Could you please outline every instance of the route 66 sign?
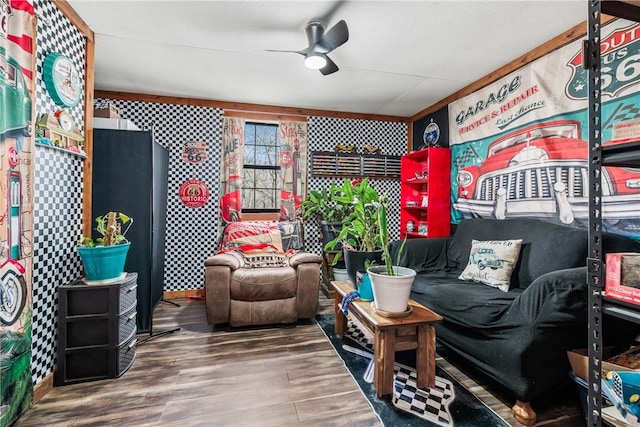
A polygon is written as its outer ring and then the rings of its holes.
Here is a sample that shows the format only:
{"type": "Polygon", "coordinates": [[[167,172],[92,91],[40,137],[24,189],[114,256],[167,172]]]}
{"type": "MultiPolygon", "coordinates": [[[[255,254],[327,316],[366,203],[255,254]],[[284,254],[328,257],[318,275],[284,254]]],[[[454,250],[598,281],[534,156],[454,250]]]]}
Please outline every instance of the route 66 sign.
{"type": "Polygon", "coordinates": [[[180,199],[184,205],[190,208],[195,208],[203,206],[209,200],[209,191],[207,186],[203,181],[195,179],[191,179],[182,183],[178,190],[178,194],[180,199]]]}
{"type": "Polygon", "coordinates": [[[206,143],[202,141],[186,141],[184,144],[184,148],[181,156],[183,160],[188,163],[194,164],[198,164],[203,162],[207,159],[206,148],[206,143]]]}

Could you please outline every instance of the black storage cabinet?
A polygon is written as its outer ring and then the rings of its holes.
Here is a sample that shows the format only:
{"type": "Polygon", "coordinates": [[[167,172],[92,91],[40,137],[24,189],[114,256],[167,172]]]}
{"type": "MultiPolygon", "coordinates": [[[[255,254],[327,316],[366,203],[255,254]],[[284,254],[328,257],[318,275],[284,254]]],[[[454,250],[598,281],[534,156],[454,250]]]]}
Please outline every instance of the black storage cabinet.
{"type": "Polygon", "coordinates": [[[168,150],[154,140],[151,131],[136,131],[101,129],[94,129],[93,148],[93,168],[92,219],[111,211],[122,212],[132,217],[135,221],[126,236],[131,243],[124,271],[138,273],[137,324],[139,333],[152,333],[152,312],[162,298],[164,283],[165,235],[168,177],[168,150]]]}
{"type": "Polygon", "coordinates": [[[87,285],[81,280],[59,288],[58,345],[57,369],[54,375],[54,381],[57,386],[81,382],[119,377],[131,367],[135,359],[136,333],[137,274],[129,272],[121,282],[105,285],[87,285]]]}

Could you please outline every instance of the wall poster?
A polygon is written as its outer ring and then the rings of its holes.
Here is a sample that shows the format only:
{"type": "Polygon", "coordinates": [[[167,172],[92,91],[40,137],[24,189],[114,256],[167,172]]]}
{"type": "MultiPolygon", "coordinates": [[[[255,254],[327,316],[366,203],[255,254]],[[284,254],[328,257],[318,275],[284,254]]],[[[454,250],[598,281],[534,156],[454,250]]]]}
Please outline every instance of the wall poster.
{"type": "MultiPolygon", "coordinates": [[[[463,218],[484,217],[506,218],[513,217],[540,217],[555,222],[584,228],[588,222],[588,112],[587,73],[582,67],[582,39],[566,45],[474,93],[449,104],[449,136],[452,153],[452,222],[457,223],[463,218]]],[[[618,19],[602,28],[602,139],[605,145],[640,139],[640,24],[618,19]]],[[[603,167],[603,226],[605,231],[640,237],[640,169],[603,167]]]]}
{"type": "Polygon", "coordinates": [[[308,128],[306,122],[287,121],[279,122],[280,144],[280,184],[281,188],[280,197],[280,211],[281,219],[287,219],[292,220],[301,216],[301,203],[306,197],[307,155],[308,157],[308,128]]]}
{"type": "Polygon", "coordinates": [[[245,146],[244,134],[245,120],[240,118],[228,117],[223,117],[222,160],[220,178],[221,177],[219,206],[220,210],[221,225],[231,222],[241,221],[242,203],[242,184],[245,146]]]}
{"type": "Polygon", "coordinates": [[[10,425],[31,405],[33,389],[31,374],[31,335],[33,256],[33,192],[34,172],[33,105],[35,85],[33,14],[34,10],[31,2],[23,0],[0,0],[0,355],[1,365],[0,426],[10,425]]]}

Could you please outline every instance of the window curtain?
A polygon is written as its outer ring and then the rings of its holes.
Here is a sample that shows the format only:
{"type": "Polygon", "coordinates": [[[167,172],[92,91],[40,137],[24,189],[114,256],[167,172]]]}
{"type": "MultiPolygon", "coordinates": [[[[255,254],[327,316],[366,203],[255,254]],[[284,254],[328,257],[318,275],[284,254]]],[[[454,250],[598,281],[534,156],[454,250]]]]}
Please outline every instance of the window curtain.
{"type": "Polygon", "coordinates": [[[220,212],[224,223],[239,221],[241,220],[242,201],[242,182],[245,148],[244,134],[245,120],[241,118],[229,117],[223,117],[222,155],[220,195],[220,212]]]}
{"type": "Polygon", "coordinates": [[[282,216],[290,220],[296,219],[301,217],[301,202],[306,198],[306,190],[308,146],[308,140],[307,123],[298,121],[280,121],[279,125],[280,147],[280,174],[281,190],[280,211],[282,216]]]}

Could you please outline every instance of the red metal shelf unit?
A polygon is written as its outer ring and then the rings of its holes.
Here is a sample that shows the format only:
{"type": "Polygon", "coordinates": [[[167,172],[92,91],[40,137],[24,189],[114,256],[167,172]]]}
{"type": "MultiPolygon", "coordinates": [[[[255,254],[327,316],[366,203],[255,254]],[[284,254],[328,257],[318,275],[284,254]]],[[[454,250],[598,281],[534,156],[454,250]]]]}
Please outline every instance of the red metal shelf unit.
{"type": "Polygon", "coordinates": [[[409,153],[401,157],[401,183],[400,238],[429,237],[440,237],[449,236],[450,232],[450,152],[449,148],[431,147],[409,153]],[[413,230],[409,224],[413,222],[413,230]]]}

